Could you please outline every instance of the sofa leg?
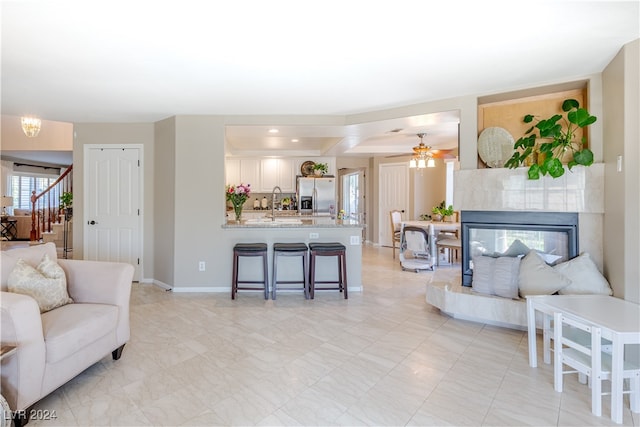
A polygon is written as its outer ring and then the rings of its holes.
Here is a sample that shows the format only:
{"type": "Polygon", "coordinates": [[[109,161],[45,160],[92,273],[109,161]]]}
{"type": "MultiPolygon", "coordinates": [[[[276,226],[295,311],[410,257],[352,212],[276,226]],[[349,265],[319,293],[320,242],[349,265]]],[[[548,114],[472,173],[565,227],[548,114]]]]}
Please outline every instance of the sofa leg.
{"type": "Polygon", "coordinates": [[[113,361],[114,360],[119,360],[122,354],[125,344],[124,344],[112,352],[113,361]]]}

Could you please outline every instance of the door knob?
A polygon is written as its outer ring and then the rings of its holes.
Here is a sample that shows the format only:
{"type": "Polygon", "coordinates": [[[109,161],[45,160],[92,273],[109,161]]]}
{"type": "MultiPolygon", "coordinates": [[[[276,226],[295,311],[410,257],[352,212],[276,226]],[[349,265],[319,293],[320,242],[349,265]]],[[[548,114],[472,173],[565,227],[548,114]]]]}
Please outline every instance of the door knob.
{"type": "Polygon", "coordinates": [[[93,220],[92,220],[88,222],[89,225],[93,225],[97,224],[97,222],[93,220]]]}

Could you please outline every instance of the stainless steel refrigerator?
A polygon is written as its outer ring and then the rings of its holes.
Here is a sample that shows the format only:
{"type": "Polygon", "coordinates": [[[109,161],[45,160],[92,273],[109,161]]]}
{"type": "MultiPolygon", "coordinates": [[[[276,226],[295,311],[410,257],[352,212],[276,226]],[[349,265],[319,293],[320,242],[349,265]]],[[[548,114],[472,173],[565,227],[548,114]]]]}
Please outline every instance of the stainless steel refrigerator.
{"type": "Polygon", "coordinates": [[[335,214],[336,199],[336,181],[334,177],[323,177],[319,178],[309,177],[303,177],[299,176],[297,179],[296,189],[298,205],[298,212],[302,214],[325,215],[335,214]]]}

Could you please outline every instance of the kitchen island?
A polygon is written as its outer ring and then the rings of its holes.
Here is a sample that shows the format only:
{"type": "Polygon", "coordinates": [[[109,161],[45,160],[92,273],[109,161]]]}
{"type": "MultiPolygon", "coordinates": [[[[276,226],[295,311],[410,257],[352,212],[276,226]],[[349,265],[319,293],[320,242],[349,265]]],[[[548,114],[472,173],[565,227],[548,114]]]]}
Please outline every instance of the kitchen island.
{"type": "MultiPolygon", "coordinates": [[[[274,243],[303,242],[307,244],[314,242],[338,242],[344,244],[346,248],[348,291],[362,291],[362,254],[361,239],[363,225],[355,220],[339,220],[328,217],[316,217],[293,215],[276,216],[275,221],[270,218],[254,218],[240,221],[230,220],[221,226],[230,237],[224,240],[230,244],[228,251],[230,262],[235,243],[263,242],[268,244],[269,250],[269,274],[272,270],[272,247],[274,243]]],[[[278,268],[278,277],[287,280],[298,278],[301,270],[299,258],[280,258],[278,268]]],[[[337,276],[337,260],[332,257],[320,257],[317,261],[318,280],[331,280],[337,276]]],[[[258,274],[261,270],[258,259],[249,259],[241,259],[240,271],[253,279],[259,280],[258,274]]]]}

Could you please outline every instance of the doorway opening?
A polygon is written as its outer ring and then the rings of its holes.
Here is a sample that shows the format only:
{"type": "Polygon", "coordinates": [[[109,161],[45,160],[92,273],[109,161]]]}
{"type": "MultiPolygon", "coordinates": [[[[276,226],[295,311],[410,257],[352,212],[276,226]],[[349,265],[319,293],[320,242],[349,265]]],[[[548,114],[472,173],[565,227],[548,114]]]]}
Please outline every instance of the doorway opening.
{"type": "Polygon", "coordinates": [[[365,179],[366,177],[364,168],[356,169],[341,169],[339,172],[339,209],[344,210],[345,217],[357,220],[364,225],[362,229],[362,241],[366,241],[366,228],[365,179]]]}

